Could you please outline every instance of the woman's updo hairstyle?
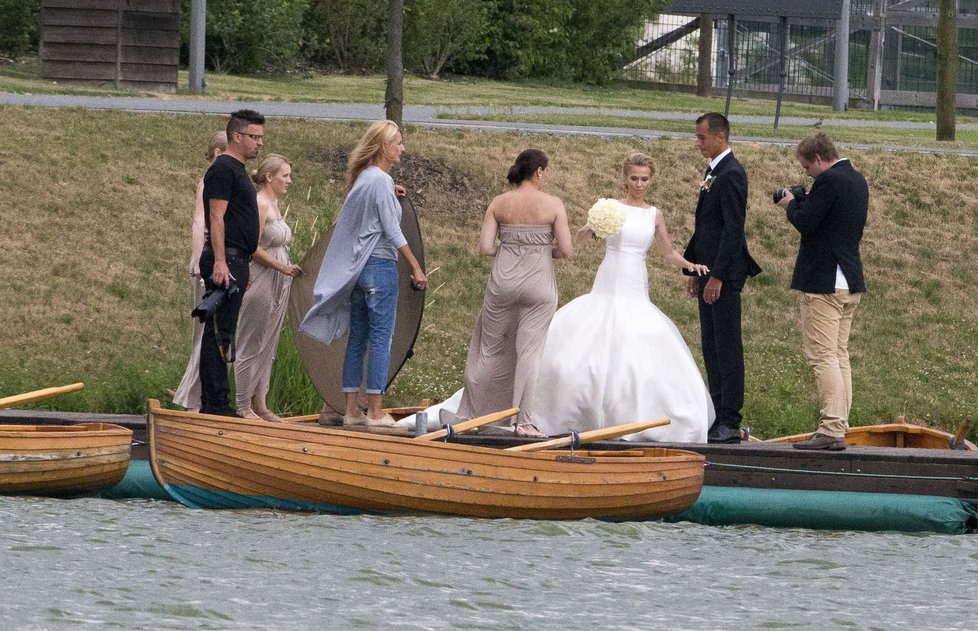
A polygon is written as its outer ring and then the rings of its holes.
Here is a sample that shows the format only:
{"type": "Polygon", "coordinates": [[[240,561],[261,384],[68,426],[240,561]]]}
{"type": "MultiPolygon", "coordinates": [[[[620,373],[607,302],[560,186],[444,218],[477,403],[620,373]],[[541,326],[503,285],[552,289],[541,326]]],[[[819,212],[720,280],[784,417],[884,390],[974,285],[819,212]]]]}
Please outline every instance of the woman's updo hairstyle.
{"type": "Polygon", "coordinates": [[[226,131],[218,131],[213,134],[210,140],[205,156],[209,160],[213,160],[220,154],[227,150],[228,142],[226,131]]]}
{"type": "Polygon", "coordinates": [[[631,168],[636,167],[647,167],[650,171],[650,175],[655,175],[655,168],[651,158],[643,153],[637,152],[633,152],[627,156],[623,164],[623,174],[626,178],[631,168]]]}
{"type": "Polygon", "coordinates": [[[547,155],[543,151],[536,149],[526,149],[518,155],[513,165],[511,166],[507,175],[507,179],[512,185],[517,185],[529,179],[541,168],[546,169],[549,162],[547,155]]]}
{"type": "Polygon", "coordinates": [[[264,187],[273,176],[285,165],[291,166],[291,163],[284,157],[278,154],[273,154],[268,155],[262,159],[258,166],[252,173],[252,180],[258,188],[264,187]]]}

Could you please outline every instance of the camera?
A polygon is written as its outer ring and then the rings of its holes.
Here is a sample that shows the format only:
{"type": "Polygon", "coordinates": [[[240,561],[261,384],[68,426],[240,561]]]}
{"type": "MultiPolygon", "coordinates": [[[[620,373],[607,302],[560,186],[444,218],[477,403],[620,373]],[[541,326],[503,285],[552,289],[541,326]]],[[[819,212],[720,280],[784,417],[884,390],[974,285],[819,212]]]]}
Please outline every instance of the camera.
{"type": "MultiPolygon", "coordinates": [[[[804,185],[798,184],[787,187],[787,188],[795,198],[804,198],[807,194],[804,185]]],[[[784,196],[784,188],[777,188],[772,191],[772,200],[776,205],[784,196]]]]}
{"type": "Polygon", "coordinates": [[[230,283],[227,288],[215,288],[206,292],[198,306],[191,312],[191,316],[197,318],[202,322],[204,322],[213,315],[216,310],[228,299],[240,292],[240,288],[235,283],[230,283]]]}

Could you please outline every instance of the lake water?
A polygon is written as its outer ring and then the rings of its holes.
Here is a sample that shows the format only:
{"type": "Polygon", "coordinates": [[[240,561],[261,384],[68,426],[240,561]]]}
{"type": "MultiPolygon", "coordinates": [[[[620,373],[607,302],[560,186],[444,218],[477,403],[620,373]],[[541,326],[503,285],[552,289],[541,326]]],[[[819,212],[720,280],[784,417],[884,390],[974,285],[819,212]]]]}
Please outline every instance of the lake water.
{"type": "Polygon", "coordinates": [[[717,528],[687,523],[548,522],[407,517],[344,517],[252,511],[204,511],[156,500],[0,498],[0,564],[4,576],[0,602],[0,629],[619,629],[974,629],[978,579],[978,536],[813,531],[742,526],[717,528]]]}

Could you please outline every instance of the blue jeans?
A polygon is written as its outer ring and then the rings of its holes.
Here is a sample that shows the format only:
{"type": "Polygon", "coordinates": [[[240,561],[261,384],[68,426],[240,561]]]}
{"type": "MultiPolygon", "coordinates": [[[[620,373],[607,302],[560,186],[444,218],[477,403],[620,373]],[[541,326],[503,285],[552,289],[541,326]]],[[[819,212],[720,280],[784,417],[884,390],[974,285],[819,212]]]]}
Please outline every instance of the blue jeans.
{"type": "Polygon", "coordinates": [[[350,331],[344,359],[342,378],[343,391],[347,393],[359,391],[363,376],[364,359],[369,341],[366,394],[382,394],[386,387],[390,358],[390,350],[395,322],[398,293],[397,261],[370,257],[360,275],[351,296],[350,331]]]}

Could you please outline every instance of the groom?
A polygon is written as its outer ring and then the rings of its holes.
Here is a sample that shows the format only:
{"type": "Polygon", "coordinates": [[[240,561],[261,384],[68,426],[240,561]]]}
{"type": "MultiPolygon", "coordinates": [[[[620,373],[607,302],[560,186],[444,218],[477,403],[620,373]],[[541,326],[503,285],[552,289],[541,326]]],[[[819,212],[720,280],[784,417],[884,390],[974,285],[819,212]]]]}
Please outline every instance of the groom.
{"type": "Polygon", "coordinates": [[[702,348],[710,393],[717,417],[708,434],[708,443],[739,443],[741,415],[744,396],[744,366],[741,330],[741,292],[747,277],[760,273],[761,269],[749,254],[744,229],[748,189],[746,173],[729,148],[729,121],[720,113],[707,113],[697,119],[695,131],[696,147],[710,163],[701,184],[695,217],[695,228],[684,255],[687,260],[708,266],[711,272],[704,276],[696,276],[687,271],[687,293],[698,300],[702,348]]]}

